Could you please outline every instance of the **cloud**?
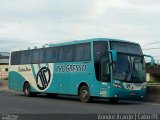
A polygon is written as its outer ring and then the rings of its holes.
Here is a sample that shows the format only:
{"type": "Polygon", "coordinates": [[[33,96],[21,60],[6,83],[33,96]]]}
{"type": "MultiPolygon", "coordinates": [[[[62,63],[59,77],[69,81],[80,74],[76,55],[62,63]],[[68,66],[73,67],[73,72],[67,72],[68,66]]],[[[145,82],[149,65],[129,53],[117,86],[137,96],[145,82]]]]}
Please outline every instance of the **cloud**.
{"type": "MultiPolygon", "coordinates": [[[[17,47],[27,47],[31,45],[39,45],[51,42],[62,42],[67,40],[80,39],[84,39],[98,37],[103,37],[118,38],[140,43],[142,45],[155,41],[158,41],[160,36],[159,34],[160,28],[159,29],[160,13],[160,1],[158,0],[150,1],[152,0],[86,0],[57,0],[13,0],[0,0],[0,41],[2,44],[0,47],[4,47],[10,49],[17,47]]],[[[146,53],[157,54],[157,51],[143,51],[146,53]]]]}
{"type": "Polygon", "coordinates": [[[21,40],[17,38],[0,38],[0,43],[1,41],[0,47],[0,51],[3,52],[10,52],[12,50],[16,49],[25,48],[25,49],[29,46],[33,46],[33,43],[28,42],[24,40],[21,40]]]}

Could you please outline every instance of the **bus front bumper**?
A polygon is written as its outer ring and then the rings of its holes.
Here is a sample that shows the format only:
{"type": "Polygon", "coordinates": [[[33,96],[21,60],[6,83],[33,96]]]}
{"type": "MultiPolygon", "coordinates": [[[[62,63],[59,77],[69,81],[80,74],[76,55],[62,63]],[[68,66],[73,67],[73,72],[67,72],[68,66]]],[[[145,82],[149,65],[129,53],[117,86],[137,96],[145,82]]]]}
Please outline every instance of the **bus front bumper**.
{"type": "Polygon", "coordinates": [[[111,90],[107,92],[109,92],[108,97],[110,98],[114,98],[128,100],[140,100],[144,98],[146,93],[146,92],[145,88],[144,90],[130,90],[118,88],[113,88],[115,89],[109,89],[111,90]]]}

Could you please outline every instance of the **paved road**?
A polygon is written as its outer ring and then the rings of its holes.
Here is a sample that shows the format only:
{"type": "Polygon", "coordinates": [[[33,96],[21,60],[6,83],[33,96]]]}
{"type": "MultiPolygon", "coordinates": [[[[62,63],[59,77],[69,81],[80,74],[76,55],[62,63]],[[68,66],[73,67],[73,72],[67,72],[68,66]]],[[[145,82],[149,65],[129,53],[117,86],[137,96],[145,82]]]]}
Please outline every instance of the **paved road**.
{"type": "Polygon", "coordinates": [[[77,97],[59,96],[56,98],[49,98],[45,95],[41,95],[37,97],[26,97],[20,92],[0,92],[0,113],[4,113],[21,114],[88,114],[117,113],[159,113],[160,109],[160,104],[157,103],[132,101],[121,101],[117,104],[110,104],[109,102],[100,100],[98,101],[95,100],[91,103],[81,103],[77,97]]]}
{"type": "MultiPolygon", "coordinates": [[[[5,91],[1,91],[0,94],[0,119],[5,120],[36,120],[34,119],[43,120],[54,120],[52,119],[61,120],[65,119],[68,120],[95,120],[108,119],[104,118],[100,115],[106,114],[105,115],[107,114],[107,117],[111,117],[109,115],[113,113],[120,113],[124,114],[129,113],[131,114],[148,113],[154,116],[155,113],[159,113],[160,109],[160,104],[157,103],[132,101],[121,101],[117,104],[111,104],[105,100],[95,100],[91,103],[81,103],[78,97],[64,96],[59,96],[56,98],[50,98],[44,95],[40,95],[36,97],[25,97],[22,92],[5,91]],[[84,114],[82,115],[79,114],[84,114]]],[[[132,117],[136,117],[135,116],[134,114],[131,118],[130,120],[134,120],[132,117]]],[[[115,120],[114,116],[111,120],[115,120]]],[[[160,118],[160,115],[157,117],[160,118]]],[[[120,119],[123,120],[123,118],[120,119]]],[[[129,120],[129,118],[128,119],[125,120],[129,120]]]]}

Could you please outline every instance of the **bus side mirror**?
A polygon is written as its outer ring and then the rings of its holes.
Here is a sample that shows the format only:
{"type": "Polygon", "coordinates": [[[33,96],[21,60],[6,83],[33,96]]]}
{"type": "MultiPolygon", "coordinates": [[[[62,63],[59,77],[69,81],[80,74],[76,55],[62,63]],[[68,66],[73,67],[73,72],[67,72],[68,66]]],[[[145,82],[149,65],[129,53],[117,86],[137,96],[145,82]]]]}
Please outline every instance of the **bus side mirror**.
{"type": "Polygon", "coordinates": [[[109,51],[111,54],[113,62],[117,62],[117,51],[115,50],[109,50],[109,51]]]}
{"type": "Polygon", "coordinates": [[[148,55],[144,55],[145,57],[149,57],[151,59],[150,63],[151,67],[153,67],[155,62],[154,58],[152,56],[148,55]]]}

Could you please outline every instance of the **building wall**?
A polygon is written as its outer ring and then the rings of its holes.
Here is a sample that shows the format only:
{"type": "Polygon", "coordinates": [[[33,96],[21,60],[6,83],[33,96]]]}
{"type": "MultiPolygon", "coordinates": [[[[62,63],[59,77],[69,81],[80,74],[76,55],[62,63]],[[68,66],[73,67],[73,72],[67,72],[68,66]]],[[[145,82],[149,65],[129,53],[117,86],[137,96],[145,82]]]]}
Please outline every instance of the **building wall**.
{"type": "Polygon", "coordinates": [[[149,82],[153,82],[160,83],[160,75],[147,73],[146,76],[146,81],[149,82]]]}
{"type": "Polygon", "coordinates": [[[0,65],[0,79],[8,79],[8,69],[9,65],[0,65]]]}
{"type": "Polygon", "coordinates": [[[147,82],[150,81],[151,78],[149,77],[151,77],[150,74],[151,73],[146,73],[146,80],[147,82]]]}

